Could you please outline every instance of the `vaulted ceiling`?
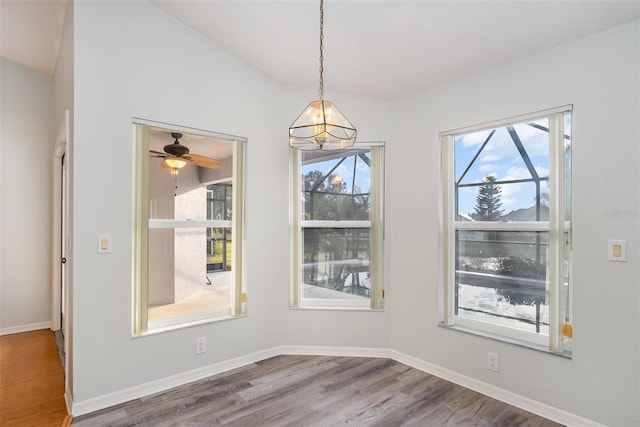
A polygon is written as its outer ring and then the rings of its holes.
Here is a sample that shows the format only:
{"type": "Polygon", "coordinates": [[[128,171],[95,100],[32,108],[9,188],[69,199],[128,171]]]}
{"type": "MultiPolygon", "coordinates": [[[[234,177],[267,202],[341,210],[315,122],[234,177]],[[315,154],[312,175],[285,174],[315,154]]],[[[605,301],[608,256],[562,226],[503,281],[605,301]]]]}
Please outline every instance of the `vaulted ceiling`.
{"type": "MultiPolygon", "coordinates": [[[[324,21],[325,87],[327,94],[338,91],[382,99],[393,99],[509,61],[640,18],[640,1],[597,0],[593,1],[536,1],[518,0],[406,1],[326,0],[324,21]]],[[[280,83],[291,86],[317,89],[319,73],[319,1],[152,0],[154,5],[214,41],[218,45],[280,83]]],[[[0,0],[2,34],[1,55],[46,74],[54,73],[66,0],[0,0]]]]}

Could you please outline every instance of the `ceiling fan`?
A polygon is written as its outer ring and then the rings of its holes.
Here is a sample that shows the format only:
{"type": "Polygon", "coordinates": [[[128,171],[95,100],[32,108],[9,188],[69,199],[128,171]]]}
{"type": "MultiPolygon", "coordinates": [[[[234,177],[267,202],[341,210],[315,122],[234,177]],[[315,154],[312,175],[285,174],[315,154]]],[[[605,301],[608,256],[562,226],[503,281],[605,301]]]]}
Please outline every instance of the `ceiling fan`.
{"type": "Polygon", "coordinates": [[[214,169],[220,169],[219,162],[215,159],[195,154],[190,154],[189,148],[184,145],[180,144],[179,140],[183,135],[180,133],[171,133],[171,137],[174,138],[174,142],[164,146],[164,153],[150,149],[150,156],[155,157],[162,158],[161,167],[171,169],[171,175],[177,175],[180,169],[190,163],[202,167],[214,169]]]}

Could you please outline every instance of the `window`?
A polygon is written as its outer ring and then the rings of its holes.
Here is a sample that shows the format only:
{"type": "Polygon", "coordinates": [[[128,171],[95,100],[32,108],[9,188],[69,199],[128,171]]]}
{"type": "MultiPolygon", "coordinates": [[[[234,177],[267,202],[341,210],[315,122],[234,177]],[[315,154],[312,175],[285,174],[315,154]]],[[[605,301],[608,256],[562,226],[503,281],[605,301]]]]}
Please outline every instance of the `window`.
{"type": "Polygon", "coordinates": [[[228,226],[216,228],[207,228],[207,272],[226,271],[230,271],[232,264],[232,227],[231,229],[233,187],[231,182],[225,182],[213,184],[207,186],[207,220],[226,221],[228,226]]]}
{"type": "Polygon", "coordinates": [[[244,139],[204,131],[181,128],[135,119],[134,124],[134,137],[136,148],[134,223],[133,335],[137,335],[238,316],[244,313],[246,296],[243,281],[243,185],[244,139]]]}
{"type": "Polygon", "coordinates": [[[383,144],[356,143],[352,148],[335,151],[302,151],[292,147],[292,265],[291,306],[298,308],[378,309],[382,307],[382,295],[383,187],[383,144]]]}
{"type": "Polygon", "coordinates": [[[568,353],[572,333],[569,282],[571,238],[571,106],[507,120],[441,133],[443,176],[443,241],[444,291],[443,324],[477,331],[497,337],[543,347],[553,352],[568,353]]]}

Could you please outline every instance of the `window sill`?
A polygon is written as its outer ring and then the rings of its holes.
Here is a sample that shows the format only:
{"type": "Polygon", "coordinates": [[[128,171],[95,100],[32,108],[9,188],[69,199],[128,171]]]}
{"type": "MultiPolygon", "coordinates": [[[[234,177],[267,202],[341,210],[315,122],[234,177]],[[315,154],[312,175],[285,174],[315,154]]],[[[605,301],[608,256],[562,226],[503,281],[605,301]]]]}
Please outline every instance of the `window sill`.
{"type": "Polygon", "coordinates": [[[228,315],[222,316],[211,317],[193,321],[183,322],[178,324],[174,324],[160,327],[156,327],[149,330],[140,334],[132,334],[132,338],[137,338],[154,335],[167,332],[213,323],[221,322],[240,318],[247,317],[245,313],[235,316],[228,315]]]}
{"type": "Polygon", "coordinates": [[[503,342],[525,348],[569,359],[572,359],[572,351],[556,352],[552,351],[547,347],[525,341],[507,337],[491,333],[457,325],[449,326],[440,321],[437,325],[443,328],[474,335],[503,342]]]}
{"type": "Polygon", "coordinates": [[[304,311],[342,311],[365,312],[383,312],[384,308],[376,309],[368,307],[340,307],[332,306],[334,307],[326,306],[302,306],[300,307],[289,307],[290,310],[299,311],[297,310],[304,311]]]}

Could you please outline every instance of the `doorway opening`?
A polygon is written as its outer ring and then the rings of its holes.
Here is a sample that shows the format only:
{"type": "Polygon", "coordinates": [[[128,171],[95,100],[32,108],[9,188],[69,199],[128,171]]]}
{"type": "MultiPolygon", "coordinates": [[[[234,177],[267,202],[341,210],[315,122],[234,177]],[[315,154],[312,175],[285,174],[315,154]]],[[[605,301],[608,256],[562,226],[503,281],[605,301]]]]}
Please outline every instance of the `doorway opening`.
{"type": "Polygon", "coordinates": [[[54,149],[53,162],[52,192],[53,196],[52,215],[53,219],[52,240],[52,270],[51,283],[52,289],[51,312],[51,328],[54,332],[56,342],[66,377],[68,372],[67,368],[68,362],[69,337],[67,332],[69,327],[68,305],[69,297],[69,273],[68,269],[69,223],[70,223],[68,205],[69,201],[68,162],[69,157],[67,155],[69,140],[69,112],[66,110],[63,122],[59,129],[54,149]]]}

